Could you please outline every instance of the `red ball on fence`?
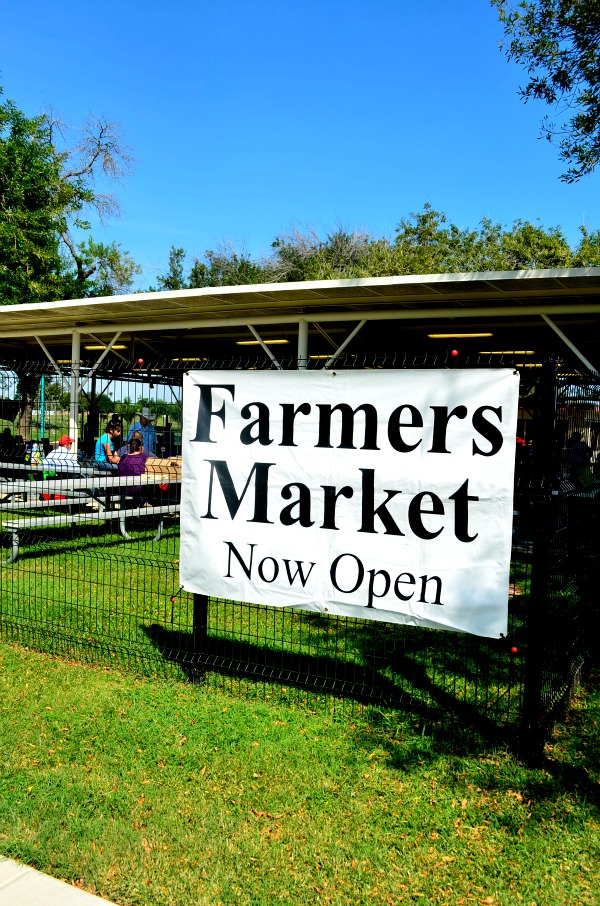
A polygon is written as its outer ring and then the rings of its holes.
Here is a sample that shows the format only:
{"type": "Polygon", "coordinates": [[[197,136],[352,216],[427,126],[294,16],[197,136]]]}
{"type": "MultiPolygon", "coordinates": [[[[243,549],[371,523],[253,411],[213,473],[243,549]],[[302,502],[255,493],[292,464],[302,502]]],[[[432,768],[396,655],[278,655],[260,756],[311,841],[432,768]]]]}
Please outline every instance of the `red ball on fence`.
{"type": "Polygon", "coordinates": [[[510,650],[512,654],[517,654],[518,652],[518,647],[516,646],[512,646],[510,650]]]}
{"type": "Polygon", "coordinates": [[[170,601],[173,605],[174,604],[176,600],[175,596],[173,596],[174,597],[171,597],[170,601]]]}
{"type": "Polygon", "coordinates": [[[138,358],[137,363],[139,365],[143,365],[144,363],[144,359],[142,358],[138,358]]]}
{"type": "Polygon", "coordinates": [[[451,352],[451,356],[453,357],[457,357],[459,353],[457,349],[453,349],[451,352]]]}

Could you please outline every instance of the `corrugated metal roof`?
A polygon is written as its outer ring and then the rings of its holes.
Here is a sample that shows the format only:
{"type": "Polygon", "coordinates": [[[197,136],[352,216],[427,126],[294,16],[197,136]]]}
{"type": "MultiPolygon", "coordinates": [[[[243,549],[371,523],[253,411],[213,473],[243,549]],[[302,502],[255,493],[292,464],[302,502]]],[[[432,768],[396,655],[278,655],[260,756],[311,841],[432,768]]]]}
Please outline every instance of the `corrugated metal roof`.
{"type": "Polygon", "coordinates": [[[232,286],[127,295],[0,307],[0,338],[44,336],[65,337],[74,330],[104,334],[120,330],[134,331],[267,323],[284,323],[304,317],[309,320],[374,319],[390,317],[420,318],[465,316],[485,313],[489,317],[511,314],[518,316],[544,311],[548,313],[569,311],[590,313],[600,311],[600,267],[458,274],[443,274],[232,286]]]}

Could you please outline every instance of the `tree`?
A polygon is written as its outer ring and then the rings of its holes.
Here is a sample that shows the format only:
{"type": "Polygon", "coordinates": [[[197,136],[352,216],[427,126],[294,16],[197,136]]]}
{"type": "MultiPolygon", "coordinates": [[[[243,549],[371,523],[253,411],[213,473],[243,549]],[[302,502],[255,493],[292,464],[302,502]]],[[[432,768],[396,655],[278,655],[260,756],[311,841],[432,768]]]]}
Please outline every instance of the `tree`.
{"type": "MultiPolygon", "coordinates": [[[[77,239],[91,229],[85,213],[92,210],[102,219],[119,211],[114,197],[97,187],[107,180],[118,180],[127,170],[130,159],[114,125],[107,120],[92,118],[86,122],[69,148],[64,142],[66,130],[48,114],[29,118],[10,100],[0,102],[0,304],[13,304],[110,294],[130,288],[134,276],[140,269],[116,243],[97,243],[90,237],[77,239]]],[[[26,440],[30,437],[32,408],[40,377],[38,373],[24,369],[19,375],[17,391],[22,402],[18,430],[26,440]]]]}
{"type": "Polygon", "coordinates": [[[185,269],[187,254],[183,248],[172,246],[169,253],[168,269],[157,278],[158,290],[169,291],[191,288],[211,287],[229,285],[244,285],[269,281],[270,275],[265,269],[262,262],[254,262],[245,250],[239,251],[229,243],[224,243],[215,250],[207,250],[203,259],[195,258],[186,276],[185,269]]]}
{"type": "Polygon", "coordinates": [[[183,269],[185,250],[171,248],[169,273],[162,278],[164,287],[240,285],[247,283],[296,281],[460,272],[474,272],[600,265],[600,232],[580,227],[581,239],[575,248],[571,247],[560,227],[546,228],[539,223],[517,220],[508,228],[485,217],[475,228],[461,227],[448,221],[446,214],[425,203],[422,210],[399,220],[393,239],[372,237],[361,230],[350,231],[339,227],[321,236],[313,227],[304,231],[294,228],[275,239],[270,257],[256,261],[224,245],[216,252],[206,251],[204,262],[196,260],[187,278],[183,269]]]}
{"type": "Polygon", "coordinates": [[[57,380],[47,380],[45,386],[45,398],[46,404],[52,408],[61,409],[63,408],[62,403],[65,391],[62,383],[57,380]]]}
{"type": "Polygon", "coordinates": [[[180,247],[171,246],[169,254],[169,267],[165,274],[158,276],[157,281],[159,290],[164,291],[169,291],[185,289],[190,286],[184,274],[184,264],[186,256],[185,250],[180,247]]]}
{"type": "Polygon", "coordinates": [[[155,400],[151,400],[145,397],[139,397],[134,412],[139,413],[142,408],[146,407],[155,413],[159,417],[165,417],[181,425],[182,413],[182,406],[181,401],[175,401],[171,402],[159,399],[155,400]]]}
{"type": "Polygon", "coordinates": [[[542,124],[542,133],[549,141],[558,143],[559,157],[569,165],[560,178],[569,184],[592,172],[600,161],[600,3],[596,0],[523,0],[515,9],[508,0],[490,0],[498,10],[500,21],[504,27],[506,55],[526,67],[529,80],[520,91],[523,100],[539,99],[554,107],[559,118],[564,120],[557,125],[546,117],[542,124]]]}
{"type": "Polygon", "coordinates": [[[245,285],[269,282],[269,273],[260,261],[253,261],[250,256],[244,249],[240,250],[235,249],[230,243],[223,243],[215,250],[208,250],[205,254],[204,260],[195,259],[190,272],[188,282],[190,287],[209,287],[229,285],[245,285]]]}
{"type": "Polygon", "coordinates": [[[429,204],[425,204],[422,210],[401,219],[396,227],[394,239],[370,237],[361,231],[335,230],[321,239],[315,231],[304,233],[293,231],[274,243],[274,254],[268,265],[276,280],[295,280],[465,272],[563,267],[572,267],[585,262],[590,265],[597,261],[600,248],[600,235],[583,230],[580,245],[573,250],[559,227],[548,229],[539,224],[518,220],[508,229],[484,217],[475,228],[462,228],[448,221],[446,214],[436,210],[429,204]]]}
{"type": "Polygon", "coordinates": [[[57,298],[61,290],[60,233],[67,226],[63,211],[69,199],[61,192],[60,175],[60,163],[53,151],[50,140],[50,127],[43,117],[28,119],[8,100],[0,106],[0,304],[14,304],[38,298],[57,298]]]}
{"type": "Polygon", "coordinates": [[[42,300],[103,295],[126,291],[140,269],[116,243],[104,244],[83,236],[91,228],[85,212],[93,211],[103,220],[118,213],[118,205],[113,196],[97,188],[97,183],[120,179],[130,165],[130,159],[114,125],[106,120],[91,117],[79,131],[71,147],[65,146],[66,129],[46,114],[28,119],[11,101],[3,101],[0,108],[0,304],[13,304],[42,300]]]}
{"type": "Polygon", "coordinates": [[[546,230],[527,221],[516,221],[510,231],[504,232],[501,238],[500,261],[501,267],[495,269],[513,270],[573,267],[573,253],[565,237],[560,228],[551,228],[546,230]]]}
{"type": "MultiPolygon", "coordinates": [[[[107,416],[112,415],[116,408],[116,406],[109,394],[103,393],[95,397],[94,406],[96,412],[107,416]]],[[[80,412],[90,412],[90,401],[84,397],[80,397],[79,408],[80,412]]],[[[63,409],[68,410],[70,402],[70,394],[66,392],[63,397],[63,409]]]]}
{"type": "Polygon", "coordinates": [[[129,396],[125,396],[122,401],[116,403],[114,408],[116,413],[126,423],[130,422],[133,418],[137,410],[136,404],[134,404],[129,396]]]}
{"type": "Polygon", "coordinates": [[[577,267],[595,267],[600,266],[600,229],[590,233],[584,226],[580,226],[581,239],[579,245],[575,252],[572,266],[577,267]]]}
{"type": "Polygon", "coordinates": [[[73,143],[64,148],[64,137],[70,133],[62,124],[47,117],[54,154],[60,162],[60,182],[66,194],[70,192],[60,235],[63,258],[62,298],[110,295],[130,290],[135,276],[142,270],[118,243],[98,243],[89,236],[78,241],[73,236],[74,229],[84,233],[90,230],[90,222],[85,217],[87,211],[94,211],[102,223],[109,217],[119,216],[120,207],[114,195],[97,188],[97,184],[118,182],[130,170],[131,158],[119,134],[117,126],[109,120],[91,115],[76,132],[73,143]]]}
{"type": "Polygon", "coordinates": [[[137,265],[127,252],[121,249],[119,244],[113,242],[108,244],[96,242],[91,236],[75,245],[71,241],[71,237],[65,233],[62,239],[70,254],[62,280],[62,298],[72,298],[110,296],[116,294],[123,294],[131,290],[134,276],[141,272],[141,268],[137,265]]]}
{"type": "Polygon", "coordinates": [[[368,263],[371,239],[366,232],[358,230],[351,231],[339,226],[321,238],[315,229],[311,228],[304,232],[296,228],[276,238],[272,245],[274,251],[269,261],[265,263],[266,270],[271,271],[271,280],[290,282],[308,280],[337,279],[345,277],[364,276],[368,263]]]}

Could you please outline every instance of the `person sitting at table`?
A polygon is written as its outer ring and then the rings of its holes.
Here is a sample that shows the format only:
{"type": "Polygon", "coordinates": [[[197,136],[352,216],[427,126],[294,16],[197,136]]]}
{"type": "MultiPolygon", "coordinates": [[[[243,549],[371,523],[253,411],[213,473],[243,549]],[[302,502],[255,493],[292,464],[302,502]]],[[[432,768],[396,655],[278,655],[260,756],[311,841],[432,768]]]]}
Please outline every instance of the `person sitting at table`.
{"type": "MultiPolygon", "coordinates": [[[[119,474],[136,476],[144,473],[148,456],[143,449],[142,439],[136,437],[132,437],[129,443],[129,450],[119,460],[118,467],[119,474]]],[[[125,487],[125,494],[132,496],[139,499],[142,489],[141,485],[134,485],[134,487],[125,487]]],[[[143,500],[137,499],[136,503],[140,506],[143,500]]]]}
{"type": "Polygon", "coordinates": [[[69,435],[62,435],[59,440],[56,448],[49,451],[42,460],[42,465],[44,468],[44,472],[59,472],[80,473],[81,466],[76,454],[72,452],[74,441],[69,435]]]}
{"type": "Polygon", "coordinates": [[[130,448],[129,444],[131,439],[136,438],[140,440],[142,452],[147,453],[143,445],[143,436],[141,431],[134,431],[131,436],[129,440],[125,441],[121,447],[119,447],[118,452],[119,457],[123,457],[130,452],[130,448]]]}
{"type": "Polygon", "coordinates": [[[104,471],[117,472],[120,458],[118,454],[115,450],[115,444],[118,440],[121,434],[121,423],[117,419],[113,418],[107,424],[105,433],[100,436],[95,446],[94,457],[97,469],[104,471]]]}
{"type": "Polygon", "coordinates": [[[135,432],[141,432],[143,439],[143,443],[145,452],[150,455],[155,455],[156,441],[156,431],[154,426],[150,423],[155,420],[157,416],[147,407],[142,407],[139,420],[133,423],[128,432],[127,437],[127,442],[131,439],[135,432]]]}
{"type": "Polygon", "coordinates": [[[15,454],[16,444],[15,440],[9,427],[5,427],[0,438],[0,457],[4,460],[11,461],[15,454]]]}

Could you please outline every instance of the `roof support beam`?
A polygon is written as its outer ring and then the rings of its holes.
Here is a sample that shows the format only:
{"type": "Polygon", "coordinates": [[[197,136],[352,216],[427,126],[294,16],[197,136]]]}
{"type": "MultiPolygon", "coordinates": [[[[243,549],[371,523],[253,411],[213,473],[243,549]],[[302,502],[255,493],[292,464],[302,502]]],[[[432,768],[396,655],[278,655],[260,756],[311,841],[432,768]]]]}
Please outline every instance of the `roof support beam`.
{"type": "Polygon", "coordinates": [[[599,377],[599,372],[568,338],[563,332],[546,314],[542,314],[541,317],[545,322],[563,341],[568,347],[580,360],[592,374],[599,377]]]}
{"type": "MultiPolygon", "coordinates": [[[[108,345],[94,334],[90,332],[88,335],[98,344],[106,347],[101,355],[99,362],[103,356],[112,348],[118,338],[120,338],[122,332],[123,331],[119,330],[113,339],[109,343],[108,345]]],[[[114,355],[118,358],[120,358],[123,362],[127,362],[129,359],[120,353],[115,350],[113,350],[114,355]]]]}
{"type": "Polygon", "coordinates": [[[324,368],[326,369],[332,365],[340,354],[358,333],[367,321],[363,319],[355,328],[339,347],[336,351],[325,363],[324,368]]]}
{"type": "MultiPolygon", "coordinates": [[[[118,331],[113,338],[108,344],[92,367],[87,375],[79,385],[78,392],[79,393],[84,389],[92,375],[94,374],[105,357],[119,338],[122,332],[118,331]]],[[[103,344],[103,341],[97,338],[97,337],[90,333],[89,335],[98,343],[103,344]]],[[[121,356],[119,357],[124,361],[127,361],[121,356]]]]}
{"type": "Polygon", "coordinates": [[[161,353],[149,342],[147,338],[143,337],[136,337],[136,342],[143,344],[147,348],[154,354],[156,355],[158,359],[161,357],[161,353]]]}
{"type": "Polygon", "coordinates": [[[45,345],[40,338],[36,334],[35,338],[53,367],[58,376],[62,379],[63,375],[58,365],[45,345]]]}
{"type": "MultiPolygon", "coordinates": [[[[147,322],[143,326],[144,331],[166,331],[223,327],[276,324],[297,324],[302,320],[312,323],[317,321],[330,322],[401,320],[416,320],[449,319],[511,317],[516,319],[528,316],[557,315],[600,314],[600,302],[572,303],[568,302],[555,304],[509,305],[500,306],[468,307],[418,308],[397,310],[391,309],[372,311],[351,310],[306,312],[301,314],[276,314],[251,316],[242,314],[236,317],[197,318],[179,321],[173,319],[147,322]]],[[[102,325],[102,332],[131,332],[140,330],[140,323],[113,323],[102,325]]],[[[61,336],[69,329],[56,327],[36,328],[35,336],[61,336]]],[[[32,331],[25,329],[0,331],[2,339],[32,337],[32,331]]],[[[92,329],[99,333],[99,325],[79,325],[78,329],[87,333],[92,329]]]]}
{"type": "Polygon", "coordinates": [[[282,370],[282,367],[266,344],[252,325],[248,324],[248,327],[265,352],[269,357],[278,370],[282,370]]]}
{"type": "Polygon", "coordinates": [[[338,345],[324,328],[317,322],[313,322],[313,327],[325,338],[334,351],[338,349],[338,345]]]}

